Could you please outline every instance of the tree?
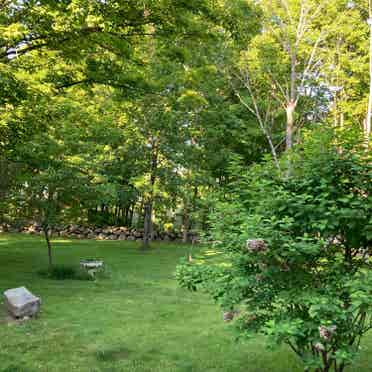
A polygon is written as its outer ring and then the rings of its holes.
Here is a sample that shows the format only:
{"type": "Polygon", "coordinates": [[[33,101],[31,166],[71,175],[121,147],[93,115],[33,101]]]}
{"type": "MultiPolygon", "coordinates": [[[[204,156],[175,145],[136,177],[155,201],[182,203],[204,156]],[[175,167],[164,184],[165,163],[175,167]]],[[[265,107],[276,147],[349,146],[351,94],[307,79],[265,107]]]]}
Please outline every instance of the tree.
{"type": "Polygon", "coordinates": [[[263,333],[276,342],[287,344],[302,360],[307,371],[343,371],[357,353],[361,338],[372,326],[372,282],[370,254],[372,241],[371,210],[371,184],[370,159],[366,158],[361,145],[346,144],[333,132],[325,134],[318,131],[310,136],[293,159],[293,170],[290,178],[284,180],[278,176],[273,165],[266,164],[252,167],[247,175],[242,178],[242,169],[238,167],[236,181],[232,186],[234,191],[229,199],[218,204],[211,220],[211,237],[223,255],[214,266],[188,264],[179,267],[178,276],[181,284],[191,289],[204,288],[227,311],[233,314],[240,312],[235,323],[241,333],[263,333]]]}
{"type": "Polygon", "coordinates": [[[49,267],[53,265],[50,235],[57,224],[70,223],[74,221],[84,221],[85,211],[90,208],[92,200],[100,200],[103,191],[98,187],[97,172],[94,161],[95,156],[99,157],[96,148],[100,145],[90,143],[86,136],[89,132],[86,126],[87,121],[93,128],[94,124],[93,116],[83,112],[70,98],[75,96],[71,95],[68,97],[51,98],[46,109],[50,116],[51,122],[42,134],[37,132],[30,136],[31,146],[27,143],[17,143],[11,160],[17,167],[17,172],[13,174],[13,181],[10,189],[6,196],[8,207],[8,215],[14,219],[38,222],[43,230],[48,249],[49,267]],[[72,128],[70,124],[75,115],[79,115],[80,121],[72,128]]]}
{"type": "MultiPolygon", "coordinates": [[[[48,248],[48,253],[49,269],[53,267],[52,248],[50,237],[56,224],[69,223],[81,216],[81,210],[83,206],[82,201],[85,190],[87,186],[78,170],[64,166],[56,168],[49,166],[41,170],[35,172],[35,168],[24,180],[21,186],[16,189],[17,195],[15,196],[16,204],[16,208],[21,209],[20,214],[24,217],[28,217],[41,225],[48,248]]],[[[28,175],[25,172],[23,176],[28,175]]]]}
{"type": "Polygon", "coordinates": [[[321,1],[278,0],[276,1],[264,1],[260,3],[264,16],[262,31],[251,42],[246,52],[242,53],[237,75],[239,85],[247,91],[245,95],[248,99],[239,95],[241,101],[256,117],[265,136],[268,140],[274,159],[277,158],[275,146],[272,142],[270,131],[267,121],[271,122],[271,116],[277,116],[279,110],[284,110],[286,123],[285,128],[285,150],[291,150],[294,140],[294,134],[300,127],[300,120],[295,120],[301,99],[303,106],[300,110],[299,118],[305,121],[310,102],[312,109],[316,107],[314,98],[321,97],[320,73],[321,59],[319,52],[327,38],[328,28],[332,15],[332,3],[321,1]],[[259,107],[263,104],[265,108],[259,107]]]}
{"type": "MultiPolygon", "coordinates": [[[[368,84],[369,82],[368,101],[367,108],[365,116],[363,120],[363,129],[367,145],[368,146],[370,138],[371,130],[372,101],[372,4],[370,0],[366,1],[348,1],[346,5],[347,11],[345,12],[350,22],[350,18],[360,23],[365,22],[368,26],[368,38],[367,37],[367,31],[365,35],[361,35],[366,37],[361,39],[359,34],[358,44],[362,44],[365,49],[366,47],[365,39],[368,39],[368,49],[369,53],[365,65],[368,66],[368,84]]],[[[342,35],[342,43],[346,39],[344,35],[342,35]]],[[[351,34],[356,33],[354,29],[351,34]]]]}
{"type": "MultiPolygon", "coordinates": [[[[159,1],[145,0],[130,4],[124,1],[89,1],[85,0],[63,1],[25,1],[12,0],[0,2],[0,69],[2,89],[0,96],[1,131],[0,150],[10,141],[20,137],[27,137],[24,128],[32,130],[37,128],[28,127],[26,120],[16,120],[10,125],[9,121],[20,116],[15,110],[15,106],[25,102],[37,104],[42,90],[51,83],[60,90],[77,85],[91,86],[95,84],[113,86],[123,90],[132,90],[138,85],[145,85],[141,78],[141,66],[143,62],[136,55],[137,48],[147,39],[171,39],[177,35],[198,37],[207,33],[202,25],[209,21],[210,5],[208,1],[186,3],[182,1],[176,2],[165,0],[159,1]],[[35,92],[35,82],[28,80],[31,74],[42,87],[35,92]],[[35,73],[35,65],[40,73],[35,73]]],[[[25,111],[25,105],[21,108],[25,111]]]]}

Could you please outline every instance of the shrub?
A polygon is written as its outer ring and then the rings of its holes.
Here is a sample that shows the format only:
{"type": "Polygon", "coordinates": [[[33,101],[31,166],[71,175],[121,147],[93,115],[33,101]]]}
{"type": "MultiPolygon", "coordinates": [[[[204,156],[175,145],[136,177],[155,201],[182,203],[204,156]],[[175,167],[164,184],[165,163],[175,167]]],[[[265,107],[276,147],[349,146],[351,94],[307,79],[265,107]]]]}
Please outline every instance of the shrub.
{"type": "Polygon", "coordinates": [[[281,178],[270,164],[252,167],[247,175],[236,178],[230,200],[218,203],[211,218],[211,235],[225,255],[225,265],[206,267],[186,262],[178,268],[178,278],[181,285],[190,289],[203,288],[226,310],[240,308],[235,323],[240,334],[262,333],[277,343],[285,343],[303,360],[306,370],[342,372],[352,361],[359,349],[362,336],[372,327],[372,279],[370,258],[372,238],[372,180],[370,163],[364,151],[358,152],[353,146],[342,148],[333,140],[309,142],[293,157],[291,177],[281,178]]]}

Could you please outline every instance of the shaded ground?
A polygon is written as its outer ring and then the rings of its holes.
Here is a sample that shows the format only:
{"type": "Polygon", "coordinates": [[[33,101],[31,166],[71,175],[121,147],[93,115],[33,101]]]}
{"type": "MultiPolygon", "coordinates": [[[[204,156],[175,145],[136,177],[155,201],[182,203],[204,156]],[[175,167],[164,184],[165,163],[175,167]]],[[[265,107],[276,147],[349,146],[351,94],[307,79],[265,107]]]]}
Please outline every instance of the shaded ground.
{"type": "MultiPolygon", "coordinates": [[[[47,256],[44,242],[37,237],[1,234],[0,239],[0,292],[10,288],[25,285],[35,294],[42,298],[42,312],[39,319],[20,324],[9,322],[4,313],[2,299],[0,305],[0,372],[66,371],[82,371],[189,372],[193,371],[250,372],[294,372],[303,370],[296,359],[285,347],[270,353],[266,348],[262,339],[241,343],[234,342],[234,335],[231,328],[222,322],[220,310],[207,298],[200,294],[190,293],[177,287],[173,274],[179,258],[186,255],[188,247],[171,244],[154,244],[154,249],[145,253],[139,252],[137,243],[121,241],[77,241],[55,240],[55,263],[77,264],[81,258],[103,258],[111,273],[111,278],[95,282],[66,280],[58,281],[41,278],[36,272],[47,266],[47,256]]],[[[364,344],[364,349],[356,364],[349,371],[367,372],[372,370],[372,338],[370,336],[364,344]]]]}

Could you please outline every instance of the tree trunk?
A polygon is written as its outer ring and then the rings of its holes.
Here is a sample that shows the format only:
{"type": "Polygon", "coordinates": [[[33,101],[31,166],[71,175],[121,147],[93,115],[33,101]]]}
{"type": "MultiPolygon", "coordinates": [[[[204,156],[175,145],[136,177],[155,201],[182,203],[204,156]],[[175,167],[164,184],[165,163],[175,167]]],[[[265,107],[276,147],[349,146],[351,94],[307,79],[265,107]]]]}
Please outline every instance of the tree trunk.
{"type": "Polygon", "coordinates": [[[293,146],[293,140],[294,120],[294,114],[296,106],[296,102],[292,100],[287,103],[286,112],[287,121],[286,130],[286,151],[290,150],[293,146]]]}
{"type": "Polygon", "coordinates": [[[151,239],[151,233],[152,227],[151,229],[152,221],[152,201],[147,201],[144,207],[144,227],[143,244],[142,248],[146,250],[147,249],[149,248],[149,244],[151,239]]]}
{"type": "Polygon", "coordinates": [[[123,213],[124,222],[125,226],[127,226],[128,228],[129,224],[129,208],[131,208],[127,206],[124,210],[123,213]]]}
{"type": "Polygon", "coordinates": [[[134,217],[134,204],[130,207],[129,214],[129,220],[128,222],[129,226],[127,227],[133,227],[134,223],[133,219],[134,217]]]}
{"type": "Polygon", "coordinates": [[[53,266],[52,255],[52,250],[51,243],[49,237],[49,229],[47,225],[43,227],[43,230],[45,238],[47,244],[48,252],[48,260],[49,270],[51,270],[53,266]]]}
{"type": "Polygon", "coordinates": [[[145,203],[144,218],[144,230],[143,245],[143,249],[148,249],[152,236],[152,218],[154,198],[154,188],[156,180],[156,176],[158,165],[158,149],[157,144],[155,139],[152,144],[151,168],[150,179],[150,186],[149,195],[145,203]]]}
{"type": "Polygon", "coordinates": [[[144,214],[144,200],[142,197],[141,200],[140,205],[137,210],[138,212],[136,216],[137,217],[136,224],[136,228],[140,228],[140,227],[142,224],[142,214],[144,214]]]}
{"type": "Polygon", "coordinates": [[[154,239],[155,234],[154,227],[155,213],[155,209],[153,203],[151,207],[150,226],[150,241],[153,241],[154,239]]]}

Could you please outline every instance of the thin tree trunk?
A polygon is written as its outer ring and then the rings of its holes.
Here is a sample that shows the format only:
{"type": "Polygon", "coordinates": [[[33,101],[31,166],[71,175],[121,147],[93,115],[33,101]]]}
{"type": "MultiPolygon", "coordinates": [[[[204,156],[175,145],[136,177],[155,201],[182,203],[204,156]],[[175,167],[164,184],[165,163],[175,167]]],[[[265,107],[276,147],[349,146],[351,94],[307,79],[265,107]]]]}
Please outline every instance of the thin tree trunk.
{"type": "Polygon", "coordinates": [[[294,120],[294,114],[296,105],[295,101],[292,100],[288,102],[286,109],[287,122],[286,129],[286,151],[290,150],[293,146],[293,140],[294,120]]]}
{"type": "Polygon", "coordinates": [[[47,244],[48,252],[48,261],[49,269],[51,270],[53,266],[52,254],[52,250],[51,243],[49,237],[49,230],[47,225],[46,224],[43,228],[43,230],[45,238],[47,244]]]}
{"type": "Polygon", "coordinates": [[[152,142],[153,149],[151,163],[150,186],[150,190],[148,199],[145,204],[144,223],[143,249],[148,249],[152,236],[152,218],[154,198],[154,188],[156,180],[156,175],[158,164],[158,150],[157,143],[152,142]]]}
{"type": "Polygon", "coordinates": [[[293,46],[289,48],[291,56],[291,63],[290,82],[290,86],[289,99],[286,105],[286,114],[287,118],[286,133],[286,151],[290,150],[293,146],[294,117],[294,114],[296,106],[296,98],[298,93],[296,84],[297,78],[296,66],[297,62],[297,45],[293,45],[293,46]]]}
{"type": "Polygon", "coordinates": [[[139,228],[142,224],[141,217],[144,212],[144,200],[142,197],[141,200],[139,208],[137,209],[138,211],[136,223],[136,228],[139,228]]]}
{"type": "Polygon", "coordinates": [[[150,201],[145,204],[144,211],[144,228],[143,245],[143,249],[148,249],[149,247],[150,242],[151,238],[151,234],[152,214],[152,202],[150,201]]]}
{"type": "Polygon", "coordinates": [[[154,233],[155,235],[154,227],[155,213],[155,209],[153,204],[152,204],[151,208],[151,212],[150,219],[151,217],[150,228],[150,241],[153,241],[154,239],[154,233]]]}
{"type": "Polygon", "coordinates": [[[134,221],[133,223],[134,213],[134,204],[130,206],[129,215],[129,226],[127,227],[133,227],[134,221]]]}

